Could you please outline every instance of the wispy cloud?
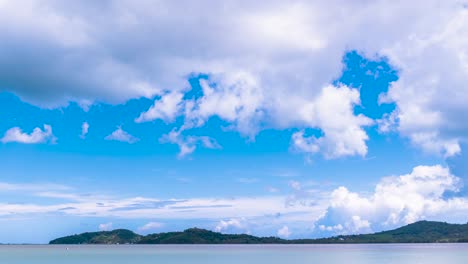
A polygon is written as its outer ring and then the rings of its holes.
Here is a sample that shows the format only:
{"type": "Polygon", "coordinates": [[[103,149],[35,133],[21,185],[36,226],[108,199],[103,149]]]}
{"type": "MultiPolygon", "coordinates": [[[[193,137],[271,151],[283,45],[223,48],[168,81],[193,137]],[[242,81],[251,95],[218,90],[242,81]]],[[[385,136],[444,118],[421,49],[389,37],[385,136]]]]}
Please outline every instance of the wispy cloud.
{"type": "Polygon", "coordinates": [[[236,181],[240,183],[246,184],[250,184],[254,183],[259,182],[259,179],[257,178],[238,178],[236,181]]]}
{"type": "Polygon", "coordinates": [[[87,134],[88,134],[89,127],[89,123],[87,122],[83,122],[82,126],[82,130],[80,136],[80,138],[85,139],[87,134]]]}
{"type": "MultiPolygon", "coordinates": [[[[246,217],[258,217],[266,215],[285,214],[303,212],[310,215],[310,209],[302,205],[294,206],[284,206],[284,196],[269,196],[226,198],[201,198],[179,199],[161,199],[141,197],[123,198],[108,196],[73,193],[69,190],[62,190],[58,189],[48,190],[42,186],[38,187],[28,186],[28,190],[34,190],[31,195],[44,198],[51,198],[44,203],[0,203],[0,216],[21,215],[65,214],[74,216],[109,217],[132,219],[138,218],[143,219],[198,219],[209,218],[213,219],[230,218],[240,214],[246,217]]],[[[19,187],[15,185],[3,185],[12,191],[23,192],[26,187],[19,187]]]]}
{"type": "Polygon", "coordinates": [[[32,184],[34,183],[14,183],[0,182],[0,191],[52,191],[50,190],[59,191],[64,191],[71,190],[72,188],[68,186],[56,184],[44,183],[32,184]]]}
{"type": "Polygon", "coordinates": [[[163,227],[163,224],[159,222],[148,222],[148,223],[138,228],[138,231],[143,232],[153,232],[163,227]]]}
{"type": "Polygon", "coordinates": [[[180,150],[178,156],[179,158],[183,158],[189,155],[194,152],[199,145],[209,149],[220,149],[221,147],[215,139],[205,136],[184,136],[182,133],[184,129],[174,129],[170,132],[162,136],[159,141],[162,143],[168,143],[177,144],[180,150]]]}
{"type": "Polygon", "coordinates": [[[276,188],[271,186],[267,186],[266,189],[268,192],[273,193],[279,192],[279,189],[276,188]]]}

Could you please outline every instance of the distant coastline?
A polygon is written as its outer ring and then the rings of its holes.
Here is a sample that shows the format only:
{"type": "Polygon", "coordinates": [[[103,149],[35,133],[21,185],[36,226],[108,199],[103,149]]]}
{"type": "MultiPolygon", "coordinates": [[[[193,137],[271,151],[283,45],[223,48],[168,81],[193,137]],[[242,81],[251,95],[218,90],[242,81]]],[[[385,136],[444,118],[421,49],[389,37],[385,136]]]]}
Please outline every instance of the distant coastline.
{"type": "Polygon", "coordinates": [[[315,239],[297,239],[289,240],[276,237],[260,237],[244,234],[224,234],[197,228],[191,228],[181,232],[172,232],[152,234],[144,236],[125,229],[119,229],[111,231],[90,232],[58,238],[49,242],[49,244],[347,244],[370,243],[464,243],[468,242],[468,224],[451,224],[442,222],[426,221],[421,221],[392,230],[370,234],[352,235],[341,235],[332,237],[315,239]]]}

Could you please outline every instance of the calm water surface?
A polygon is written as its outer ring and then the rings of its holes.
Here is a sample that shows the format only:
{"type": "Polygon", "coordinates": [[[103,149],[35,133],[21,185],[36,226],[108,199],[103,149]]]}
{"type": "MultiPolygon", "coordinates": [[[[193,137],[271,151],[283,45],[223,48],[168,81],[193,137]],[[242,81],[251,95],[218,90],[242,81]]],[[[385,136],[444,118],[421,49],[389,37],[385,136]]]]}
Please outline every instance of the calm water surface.
{"type": "Polygon", "coordinates": [[[179,264],[183,263],[206,264],[224,263],[229,264],[244,264],[253,263],[257,264],[296,263],[324,263],[328,264],[341,263],[409,263],[414,264],[451,263],[468,264],[468,244],[405,244],[377,245],[372,245],[227,245],[211,246],[206,245],[200,246],[174,246],[170,245],[156,246],[68,246],[37,246],[0,246],[0,264],[7,264],[127,264],[179,264]]]}

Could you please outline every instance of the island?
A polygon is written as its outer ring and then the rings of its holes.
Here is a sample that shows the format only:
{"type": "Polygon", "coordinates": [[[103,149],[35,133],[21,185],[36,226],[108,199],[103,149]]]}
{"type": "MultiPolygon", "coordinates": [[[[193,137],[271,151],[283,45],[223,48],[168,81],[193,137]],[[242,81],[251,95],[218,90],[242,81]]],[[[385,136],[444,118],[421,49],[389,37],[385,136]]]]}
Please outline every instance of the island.
{"type": "Polygon", "coordinates": [[[63,237],[52,240],[49,244],[341,244],[364,243],[453,243],[468,242],[468,224],[451,224],[442,222],[426,221],[420,221],[392,230],[370,234],[350,235],[341,235],[327,238],[311,239],[295,239],[289,240],[276,237],[260,237],[244,234],[224,234],[203,229],[195,228],[191,228],[181,232],[171,232],[151,234],[144,236],[125,229],[119,229],[111,231],[90,232],[63,237]]]}

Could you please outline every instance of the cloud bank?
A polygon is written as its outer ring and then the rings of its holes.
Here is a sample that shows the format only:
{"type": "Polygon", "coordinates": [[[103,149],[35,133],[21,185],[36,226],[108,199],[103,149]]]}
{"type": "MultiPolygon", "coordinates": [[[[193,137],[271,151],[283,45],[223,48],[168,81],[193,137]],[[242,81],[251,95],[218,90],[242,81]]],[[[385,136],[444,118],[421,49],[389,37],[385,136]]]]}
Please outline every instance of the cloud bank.
{"type": "Polygon", "coordinates": [[[193,221],[201,221],[205,227],[218,232],[231,233],[247,233],[267,235],[275,234],[282,237],[314,237],[341,234],[351,234],[371,232],[390,229],[424,219],[464,223],[468,212],[468,199],[460,194],[462,186],[461,179],[451,173],[448,168],[438,165],[433,166],[417,166],[410,173],[398,176],[385,177],[380,180],[372,193],[362,193],[354,192],[343,186],[330,190],[320,189],[318,185],[302,184],[296,181],[290,182],[291,195],[275,193],[276,195],[239,197],[228,198],[224,197],[197,197],[182,199],[161,199],[150,197],[128,197],[81,194],[71,187],[47,184],[25,184],[0,183],[0,193],[7,193],[13,197],[32,196],[36,202],[16,202],[12,200],[7,203],[0,203],[0,218],[19,217],[27,219],[38,217],[74,217],[102,219],[100,230],[113,228],[109,223],[121,222],[126,219],[133,221],[145,221],[137,230],[141,232],[155,232],[164,227],[173,228],[172,224],[178,221],[193,224],[193,221]]]}
{"type": "Polygon", "coordinates": [[[321,152],[327,159],[355,155],[364,156],[367,152],[365,127],[372,124],[370,119],[354,114],[353,106],[359,103],[359,90],[334,83],[343,70],[342,56],[350,50],[356,50],[368,58],[386,57],[391,65],[398,70],[398,80],[393,83],[387,94],[381,96],[380,103],[396,103],[396,110],[379,121],[389,131],[395,131],[423,150],[447,157],[455,155],[461,151],[460,143],[466,142],[468,129],[462,113],[467,112],[468,50],[468,11],[463,1],[370,2],[366,1],[297,1],[290,3],[279,1],[259,1],[254,4],[247,1],[200,2],[182,1],[106,1],[97,3],[85,1],[68,4],[58,1],[29,1],[0,1],[0,38],[9,40],[0,43],[0,89],[13,92],[26,101],[47,108],[59,107],[73,101],[85,106],[98,102],[121,103],[133,98],[157,98],[152,107],[136,118],[137,123],[160,119],[169,123],[179,116],[185,116],[183,130],[204,125],[210,117],[216,116],[229,123],[231,128],[251,139],[263,128],[298,128],[291,144],[298,150],[309,153],[321,152]],[[203,92],[201,97],[188,99],[183,97],[190,88],[187,78],[200,73],[209,76],[200,82],[203,92]],[[301,131],[307,128],[319,129],[324,136],[304,137],[301,131]],[[329,106],[329,99],[343,104],[329,106]]]}

